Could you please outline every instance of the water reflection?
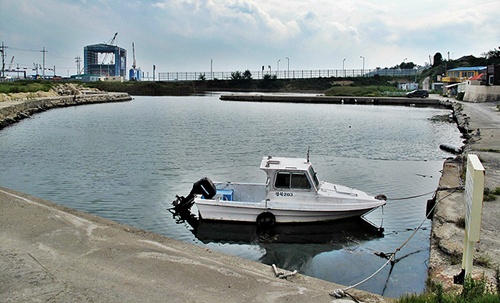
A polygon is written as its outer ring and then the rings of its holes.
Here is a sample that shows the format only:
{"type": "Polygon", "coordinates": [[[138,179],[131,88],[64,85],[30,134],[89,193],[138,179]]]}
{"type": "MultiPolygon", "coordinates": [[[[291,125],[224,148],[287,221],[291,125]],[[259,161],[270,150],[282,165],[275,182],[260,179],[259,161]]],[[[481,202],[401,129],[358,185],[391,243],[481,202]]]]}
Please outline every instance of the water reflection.
{"type": "Polygon", "coordinates": [[[262,228],[253,223],[238,223],[218,221],[200,220],[190,212],[173,212],[173,217],[179,225],[187,223],[193,235],[200,241],[205,244],[213,243],[222,244],[252,245],[258,246],[263,253],[259,261],[267,265],[275,264],[279,267],[289,270],[296,270],[300,272],[308,266],[310,262],[315,256],[324,252],[328,252],[356,247],[364,242],[383,237],[383,228],[376,226],[360,217],[327,222],[292,224],[278,224],[269,228],[262,228]]]}

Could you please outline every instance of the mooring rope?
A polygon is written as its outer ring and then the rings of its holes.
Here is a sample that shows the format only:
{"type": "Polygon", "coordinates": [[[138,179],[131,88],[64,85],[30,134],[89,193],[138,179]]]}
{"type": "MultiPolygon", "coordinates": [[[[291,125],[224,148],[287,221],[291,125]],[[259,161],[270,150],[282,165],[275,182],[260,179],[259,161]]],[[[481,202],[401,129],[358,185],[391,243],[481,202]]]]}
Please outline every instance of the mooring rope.
{"type": "Polygon", "coordinates": [[[392,198],[388,197],[386,201],[390,201],[403,200],[416,198],[428,195],[437,192],[435,191],[453,190],[460,190],[464,188],[462,187],[458,186],[460,187],[447,188],[441,187],[437,188],[437,190],[428,192],[426,193],[412,196],[397,198],[392,198]]]}
{"type": "Polygon", "coordinates": [[[452,194],[456,191],[464,188],[462,187],[458,187],[454,188],[438,188],[435,192],[442,190],[451,190],[451,192],[447,195],[438,200],[426,215],[425,219],[424,219],[414,231],[393,253],[382,254],[389,257],[387,261],[378,269],[372,274],[368,277],[361,281],[357,283],[342,289],[337,289],[330,293],[330,295],[336,298],[342,298],[348,295],[352,298],[352,295],[348,294],[347,291],[360,285],[371,279],[390,263],[391,261],[395,262],[396,253],[400,251],[413,237],[421,228],[426,221],[429,216],[434,210],[438,203],[452,194]]]}

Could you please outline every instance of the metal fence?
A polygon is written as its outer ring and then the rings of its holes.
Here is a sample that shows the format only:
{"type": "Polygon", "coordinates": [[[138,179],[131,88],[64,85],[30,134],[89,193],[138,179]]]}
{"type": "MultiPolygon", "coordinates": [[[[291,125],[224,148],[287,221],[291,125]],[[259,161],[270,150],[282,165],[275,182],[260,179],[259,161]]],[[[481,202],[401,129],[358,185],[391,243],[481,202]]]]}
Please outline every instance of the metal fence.
{"type": "MultiPolygon", "coordinates": [[[[376,75],[384,76],[403,77],[408,77],[415,76],[422,71],[415,69],[356,69],[350,69],[340,70],[290,70],[268,71],[251,71],[252,79],[263,79],[266,75],[275,76],[279,79],[296,79],[325,78],[336,77],[340,78],[347,77],[372,77],[376,75]]],[[[203,79],[208,80],[232,80],[232,72],[159,72],[157,80],[160,81],[194,81],[203,79]]],[[[243,75],[243,70],[239,72],[243,75]]]]}

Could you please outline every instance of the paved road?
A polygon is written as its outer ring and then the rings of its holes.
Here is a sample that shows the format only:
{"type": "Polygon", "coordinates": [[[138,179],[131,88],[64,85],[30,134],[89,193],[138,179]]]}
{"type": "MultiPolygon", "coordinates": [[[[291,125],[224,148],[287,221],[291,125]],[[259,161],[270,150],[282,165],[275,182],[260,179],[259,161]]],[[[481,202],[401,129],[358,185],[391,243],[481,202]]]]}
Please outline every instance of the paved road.
{"type": "Polygon", "coordinates": [[[496,102],[478,103],[462,102],[461,103],[464,107],[465,112],[470,118],[469,124],[473,128],[500,128],[500,112],[497,108],[497,105],[500,105],[500,101],[496,102]]]}

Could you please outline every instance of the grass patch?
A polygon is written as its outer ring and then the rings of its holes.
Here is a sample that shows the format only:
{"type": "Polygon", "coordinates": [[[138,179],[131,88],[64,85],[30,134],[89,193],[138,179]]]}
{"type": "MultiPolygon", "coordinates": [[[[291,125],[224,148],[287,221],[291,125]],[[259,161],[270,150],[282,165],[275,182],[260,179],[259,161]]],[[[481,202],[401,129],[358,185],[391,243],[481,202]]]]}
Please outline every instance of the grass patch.
{"type": "MultiPolygon", "coordinates": [[[[498,292],[498,285],[496,290],[489,290],[487,286],[487,282],[484,276],[480,279],[476,280],[472,279],[469,275],[464,282],[463,288],[461,293],[447,293],[443,291],[442,285],[434,285],[433,289],[430,292],[418,295],[414,294],[410,294],[404,295],[394,302],[405,303],[500,303],[500,296],[498,292]]],[[[497,270],[497,278],[498,276],[498,268],[497,270]]]]}
{"type": "Polygon", "coordinates": [[[54,83],[49,81],[38,80],[36,81],[24,81],[4,82],[0,83],[0,93],[10,94],[13,93],[27,93],[41,91],[48,92],[54,85],[54,83]]]}

